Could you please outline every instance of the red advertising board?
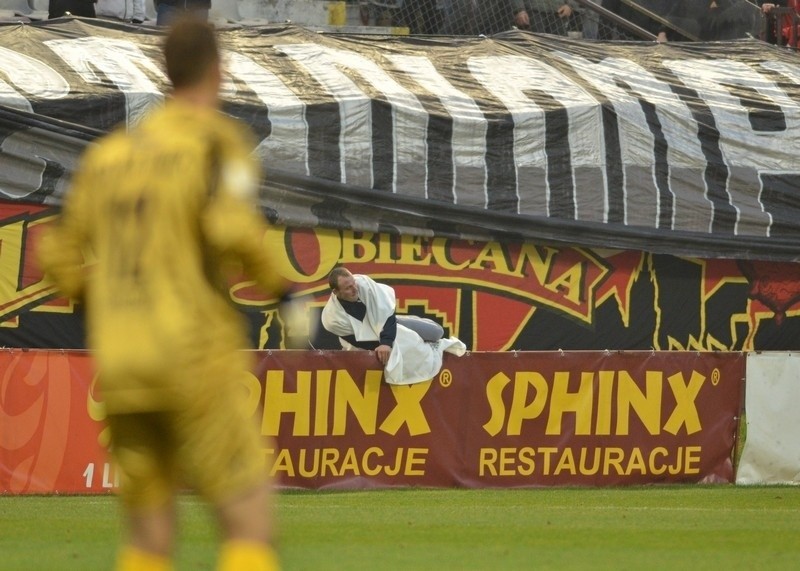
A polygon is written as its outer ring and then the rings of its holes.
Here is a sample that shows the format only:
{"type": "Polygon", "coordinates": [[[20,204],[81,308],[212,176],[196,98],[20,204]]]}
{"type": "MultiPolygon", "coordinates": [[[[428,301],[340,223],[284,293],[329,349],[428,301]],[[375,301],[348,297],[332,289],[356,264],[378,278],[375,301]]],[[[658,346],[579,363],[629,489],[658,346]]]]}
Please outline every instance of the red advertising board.
{"type": "MultiPolygon", "coordinates": [[[[573,485],[601,486],[669,482],[733,482],[732,454],[742,398],[745,357],[741,353],[649,352],[533,352],[471,353],[459,358],[446,354],[442,371],[432,381],[409,386],[388,386],[371,352],[314,351],[261,351],[258,366],[248,383],[251,408],[264,436],[266,467],[284,487],[345,489],[400,486],[463,487],[511,487],[573,485]]],[[[85,352],[0,352],[0,492],[5,493],[97,493],[114,488],[116,475],[105,458],[102,407],[93,390],[90,359],[85,352]]]]}
{"type": "Polygon", "coordinates": [[[102,422],[104,415],[102,404],[93,398],[93,376],[88,354],[59,351],[13,351],[0,351],[0,493],[74,493],[107,491],[115,486],[115,475],[106,460],[105,447],[107,439],[102,422]]]}

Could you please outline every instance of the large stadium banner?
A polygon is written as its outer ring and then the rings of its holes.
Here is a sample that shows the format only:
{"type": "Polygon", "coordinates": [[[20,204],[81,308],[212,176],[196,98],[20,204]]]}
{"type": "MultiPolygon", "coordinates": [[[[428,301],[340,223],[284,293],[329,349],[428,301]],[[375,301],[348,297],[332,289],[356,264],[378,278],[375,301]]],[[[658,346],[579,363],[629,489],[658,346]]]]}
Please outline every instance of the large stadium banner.
{"type": "MultiPolygon", "coordinates": [[[[264,244],[282,262],[277,270],[293,283],[298,297],[306,306],[311,333],[310,345],[305,331],[287,332],[275,300],[266,299],[244,275],[230,284],[230,296],[249,319],[252,346],[265,349],[299,348],[339,349],[339,340],[318,327],[321,310],[329,295],[326,276],[335,265],[344,265],[396,288],[399,312],[432,318],[474,351],[533,350],[680,350],[721,351],[798,349],[800,343],[800,276],[795,263],[689,258],[632,251],[550,246],[522,241],[483,241],[441,237],[431,238],[335,229],[274,226],[264,238],[264,244]]],[[[58,296],[36,265],[35,246],[40,231],[55,219],[54,207],[0,201],[0,346],[32,348],[85,348],[81,308],[58,296]]]]}
{"type": "MultiPolygon", "coordinates": [[[[743,397],[745,357],[742,353],[648,352],[542,352],[472,353],[459,358],[446,354],[442,371],[427,383],[394,387],[383,382],[383,372],[371,352],[316,351],[259,351],[259,363],[245,383],[253,418],[262,432],[265,467],[282,487],[348,489],[403,486],[460,487],[513,487],[733,482],[734,473],[732,456],[743,397]]],[[[96,389],[90,359],[85,352],[3,351],[0,360],[0,493],[96,493],[115,489],[119,477],[107,459],[102,396],[96,389]]]]}
{"type": "MultiPolygon", "coordinates": [[[[264,184],[264,208],[273,219],[290,226],[331,228],[430,237],[519,240],[562,246],[598,247],[712,258],[796,261],[800,250],[800,205],[797,198],[800,169],[800,68],[796,54],[755,40],[703,43],[590,42],[513,31],[487,38],[396,38],[321,34],[284,25],[224,29],[228,75],[225,91],[225,110],[250,124],[260,143],[255,151],[270,174],[264,184]]],[[[38,23],[0,25],[0,191],[8,199],[58,203],[79,153],[88,142],[118,124],[135,124],[169,89],[158,59],[162,30],[94,20],[62,19],[38,23]]]]}

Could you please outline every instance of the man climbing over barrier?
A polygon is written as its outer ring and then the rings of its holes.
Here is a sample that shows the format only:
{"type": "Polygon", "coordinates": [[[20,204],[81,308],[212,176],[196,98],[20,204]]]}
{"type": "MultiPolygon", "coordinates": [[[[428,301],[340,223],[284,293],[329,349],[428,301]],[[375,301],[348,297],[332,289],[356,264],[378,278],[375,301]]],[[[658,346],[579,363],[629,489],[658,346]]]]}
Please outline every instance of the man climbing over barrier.
{"type": "Polygon", "coordinates": [[[360,349],[374,351],[377,358],[384,367],[386,382],[392,384],[410,384],[428,380],[438,373],[442,365],[443,351],[460,356],[466,352],[466,346],[455,337],[443,338],[443,327],[431,320],[408,315],[397,316],[395,312],[396,300],[395,292],[390,286],[376,282],[366,275],[353,274],[345,267],[336,267],[329,273],[329,283],[332,293],[322,312],[321,321],[326,330],[338,336],[344,349],[360,349]]]}

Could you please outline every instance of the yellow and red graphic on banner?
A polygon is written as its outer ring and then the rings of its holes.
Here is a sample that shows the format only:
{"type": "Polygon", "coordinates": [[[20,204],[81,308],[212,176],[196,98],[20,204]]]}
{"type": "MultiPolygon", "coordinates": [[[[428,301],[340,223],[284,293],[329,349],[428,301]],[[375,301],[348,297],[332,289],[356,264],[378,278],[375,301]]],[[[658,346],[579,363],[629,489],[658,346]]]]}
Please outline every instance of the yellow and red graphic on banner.
{"type": "Polygon", "coordinates": [[[105,459],[106,435],[100,422],[104,417],[102,406],[93,396],[93,379],[90,360],[86,354],[51,351],[25,351],[5,350],[0,353],[0,493],[94,492],[113,489],[116,478],[109,463],[105,459]]]}
{"type": "MultiPolygon", "coordinates": [[[[550,352],[472,353],[460,358],[446,354],[442,372],[428,382],[406,386],[389,386],[370,352],[318,351],[259,351],[259,364],[247,381],[251,413],[259,422],[264,439],[265,468],[287,487],[349,489],[380,486],[495,487],[640,484],[662,482],[732,482],[734,474],[732,456],[743,397],[744,355],[740,353],[650,352],[550,352]]],[[[95,389],[90,357],[86,352],[5,350],[0,355],[0,493],[97,493],[115,488],[118,474],[106,460],[102,402],[95,389]]]]}
{"type": "MultiPolygon", "coordinates": [[[[431,317],[473,349],[490,351],[571,349],[741,350],[800,349],[800,264],[693,259],[631,251],[605,251],[514,242],[476,242],[440,237],[401,236],[384,233],[366,233],[320,228],[291,228],[276,226],[264,238],[264,243],[281,261],[279,271],[294,283],[309,312],[309,321],[315,323],[329,293],[326,278],[332,267],[343,265],[394,286],[398,297],[398,311],[431,317]]],[[[15,347],[82,348],[82,337],[61,323],[74,315],[74,305],[58,296],[35,264],[35,244],[41,228],[54,220],[54,210],[41,206],[0,202],[0,345],[15,347]]],[[[254,345],[263,348],[285,348],[286,335],[277,316],[276,300],[265,299],[244,275],[230,283],[231,298],[252,315],[261,316],[253,335],[254,345]]],[[[315,348],[336,348],[336,341],[324,336],[310,340],[315,348]]]]}

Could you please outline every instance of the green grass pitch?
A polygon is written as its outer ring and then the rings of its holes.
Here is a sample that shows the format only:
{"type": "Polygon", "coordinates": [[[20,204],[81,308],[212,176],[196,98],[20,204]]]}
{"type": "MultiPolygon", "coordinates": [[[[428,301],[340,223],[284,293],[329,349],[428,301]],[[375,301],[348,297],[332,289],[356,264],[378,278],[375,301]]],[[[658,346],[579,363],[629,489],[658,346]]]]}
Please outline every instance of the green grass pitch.
{"type": "MultiPolygon", "coordinates": [[[[408,489],[349,492],[283,492],[277,497],[278,547],[285,570],[437,570],[584,570],[588,569],[629,570],[655,569],[776,570],[800,569],[800,487],[686,486],[621,488],[551,488],[516,490],[434,490],[408,489]]],[[[121,527],[119,510],[114,496],[83,496],[0,497],[0,571],[94,570],[111,569],[121,527]]],[[[191,495],[180,501],[181,529],[176,561],[178,570],[214,569],[217,533],[205,506],[191,495]]]]}

